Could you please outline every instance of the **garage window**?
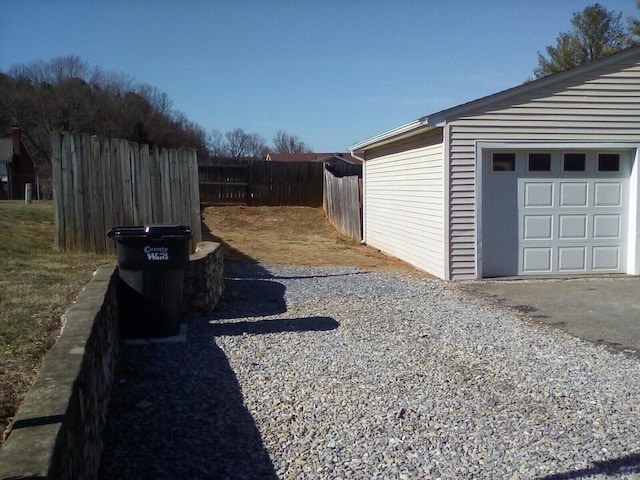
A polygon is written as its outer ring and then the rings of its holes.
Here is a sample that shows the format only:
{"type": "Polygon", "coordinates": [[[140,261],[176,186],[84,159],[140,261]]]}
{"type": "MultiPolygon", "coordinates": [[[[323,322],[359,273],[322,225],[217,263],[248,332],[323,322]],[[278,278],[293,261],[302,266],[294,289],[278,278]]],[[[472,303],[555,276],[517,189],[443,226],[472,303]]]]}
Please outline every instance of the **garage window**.
{"type": "Polygon", "coordinates": [[[551,171],[551,154],[547,153],[529,153],[529,160],[528,171],[551,171]]]}
{"type": "Polygon", "coordinates": [[[584,172],[586,163],[586,155],[582,153],[569,153],[564,155],[564,171],[568,172],[570,171],[574,172],[577,171],[584,172]]]}
{"type": "Polygon", "coordinates": [[[615,172],[619,171],[620,167],[620,158],[619,154],[598,154],[598,172],[615,172]]]}
{"type": "Polygon", "coordinates": [[[494,153],[492,159],[492,170],[497,172],[500,171],[515,171],[515,160],[516,156],[515,153],[494,153]]]}

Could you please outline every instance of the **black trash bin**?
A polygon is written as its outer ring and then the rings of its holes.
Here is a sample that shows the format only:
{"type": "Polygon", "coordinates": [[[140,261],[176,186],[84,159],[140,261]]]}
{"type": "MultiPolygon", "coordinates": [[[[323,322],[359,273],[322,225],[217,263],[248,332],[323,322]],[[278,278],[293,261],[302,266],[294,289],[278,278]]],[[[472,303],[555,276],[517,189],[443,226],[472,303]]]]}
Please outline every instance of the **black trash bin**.
{"type": "Polygon", "coordinates": [[[164,337],[179,334],[182,315],[182,307],[184,272],[189,261],[191,230],[187,225],[147,225],[130,227],[114,227],[108,232],[108,236],[115,241],[119,278],[117,294],[118,298],[121,336],[125,338],[164,337]]]}

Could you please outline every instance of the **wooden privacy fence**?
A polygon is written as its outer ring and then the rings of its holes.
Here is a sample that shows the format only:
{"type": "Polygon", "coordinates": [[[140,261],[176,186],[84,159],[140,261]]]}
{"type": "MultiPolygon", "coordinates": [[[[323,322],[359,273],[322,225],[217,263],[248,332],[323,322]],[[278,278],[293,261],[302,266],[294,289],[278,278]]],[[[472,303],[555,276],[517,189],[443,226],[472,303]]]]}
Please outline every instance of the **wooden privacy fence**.
{"type": "Polygon", "coordinates": [[[158,149],[118,139],[107,139],[85,134],[53,133],[51,139],[52,145],[55,239],[55,247],[62,250],[104,253],[113,251],[112,242],[106,236],[109,229],[115,226],[130,226],[152,224],[180,224],[190,226],[193,236],[192,246],[201,241],[200,201],[198,183],[197,155],[195,150],[158,149]]]}
{"type": "Polygon", "coordinates": [[[329,221],[340,233],[350,238],[358,241],[362,241],[362,180],[361,175],[355,174],[343,176],[336,175],[328,168],[324,168],[324,190],[323,207],[329,221]]]}
{"type": "Polygon", "coordinates": [[[239,204],[257,206],[266,206],[287,205],[321,207],[322,203],[323,163],[279,162],[252,162],[235,160],[223,162],[208,166],[199,166],[200,196],[203,203],[218,205],[227,204],[239,204]]]}

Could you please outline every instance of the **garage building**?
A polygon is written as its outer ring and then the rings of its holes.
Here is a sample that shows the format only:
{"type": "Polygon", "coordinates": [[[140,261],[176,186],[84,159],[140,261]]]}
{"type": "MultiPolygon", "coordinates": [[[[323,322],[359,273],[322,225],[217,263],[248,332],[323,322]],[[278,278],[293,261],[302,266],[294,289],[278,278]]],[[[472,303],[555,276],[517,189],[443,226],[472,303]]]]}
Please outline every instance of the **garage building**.
{"type": "Polygon", "coordinates": [[[503,276],[605,274],[618,273],[640,275],[639,153],[640,149],[640,47],[634,47],[602,59],[418,119],[349,147],[353,155],[363,158],[363,236],[366,243],[441,278],[456,280],[503,276]]]}

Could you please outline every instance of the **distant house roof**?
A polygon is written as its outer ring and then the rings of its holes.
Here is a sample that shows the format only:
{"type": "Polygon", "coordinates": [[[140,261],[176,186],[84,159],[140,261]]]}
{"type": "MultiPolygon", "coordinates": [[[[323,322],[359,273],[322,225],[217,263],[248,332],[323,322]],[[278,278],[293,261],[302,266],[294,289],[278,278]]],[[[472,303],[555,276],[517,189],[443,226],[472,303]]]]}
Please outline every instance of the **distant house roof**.
{"type": "Polygon", "coordinates": [[[337,160],[352,164],[361,164],[362,161],[353,157],[349,152],[345,153],[281,153],[269,152],[266,157],[266,161],[279,162],[294,162],[317,163],[329,162],[337,160]]]}

